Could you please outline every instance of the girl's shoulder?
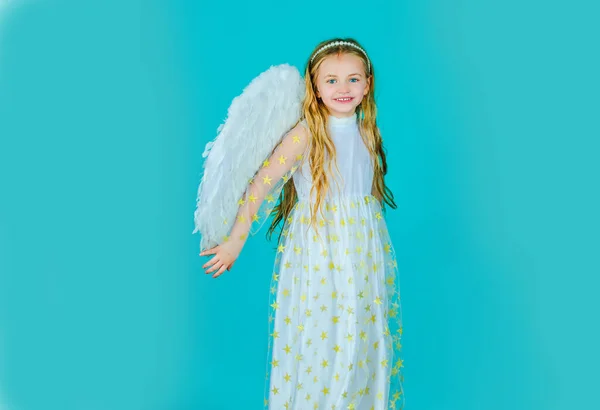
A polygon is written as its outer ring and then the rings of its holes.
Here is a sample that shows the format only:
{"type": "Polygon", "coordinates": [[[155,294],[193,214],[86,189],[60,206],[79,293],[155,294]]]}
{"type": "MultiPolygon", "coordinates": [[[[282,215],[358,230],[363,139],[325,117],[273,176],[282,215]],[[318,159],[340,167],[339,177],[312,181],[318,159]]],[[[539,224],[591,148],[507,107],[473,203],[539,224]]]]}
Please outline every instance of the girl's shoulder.
{"type": "Polygon", "coordinates": [[[291,134],[295,134],[300,136],[307,140],[307,141],[310,140],[310,130],[307,122],[305,118],[301,118],[296,124],[288,133],[288,135],[291,134]]]}
{"type": "Polygon", "coordinates": [[[305,121],[299,120],[296,124],[283,135],[281,143],[287,145],[291,145],[295,147],[295,149],[300,149],[305,147],[309,145],[310,137],[308,125],[305,121]]]}
{"type": "Polygon", "coordinates": [[[309,128],[307,123],[305,119],[301,118],[286,134],[287,135],[294,134],[304,136],[308,136],[309,134],[309,128]]]}
{"type": "Polygon", "coordinates": [[[307,135],[309,131],[309,127],[308,124],[306,120],[306,118],[302,118],[299,122],[298,125],[302,127],[303,127],[303,132],[307,133],[307,135]]]}

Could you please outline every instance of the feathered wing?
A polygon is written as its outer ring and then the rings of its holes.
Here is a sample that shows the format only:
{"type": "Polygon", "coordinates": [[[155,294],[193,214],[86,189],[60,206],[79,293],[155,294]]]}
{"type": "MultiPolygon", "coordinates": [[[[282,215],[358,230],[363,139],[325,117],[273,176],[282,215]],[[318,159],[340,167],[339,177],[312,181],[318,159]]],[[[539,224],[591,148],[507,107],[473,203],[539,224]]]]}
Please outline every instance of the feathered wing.
{"type": "Polygon", "coordinates": [[[239,201],[249,188],[249,183],[257,174],[266,159],[271,155],[286,133],[296,125],[301,115],[302,100],[304,95],[304,81],[296,67],[286,64],[273,66],[252,80],[239,96],[234,98],[228,110],[228,118],[218,129],[218,136],[206,145],[203,155],[205,159],[203,176],[199,185],[194,217],[195,227],[193,233],[201,232],[201,250],[213,247],[226,239],[231,231],[240,207],[239,201]]]}

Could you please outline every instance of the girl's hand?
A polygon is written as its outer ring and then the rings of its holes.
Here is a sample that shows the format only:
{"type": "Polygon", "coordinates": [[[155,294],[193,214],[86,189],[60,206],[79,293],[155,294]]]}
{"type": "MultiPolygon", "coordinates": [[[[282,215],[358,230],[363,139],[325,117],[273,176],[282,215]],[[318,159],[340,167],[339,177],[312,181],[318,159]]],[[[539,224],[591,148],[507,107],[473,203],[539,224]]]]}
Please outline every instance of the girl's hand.
{"type": "Polygon", "coordinates": [[[205,273],[207,274],[213,272],[217,269],[217,272],[213,274],[212,278],[216,278],[222,274],[226,270],[230,270],[234,263],[236,259],[236,257],[226,250],[221,245],[217,245],[211,249],[201,252],[199,256],[211,255],[213,253],[214,257],[210,259],[207,263],[203,265],[203,269],[208,268],[205,273]]]}

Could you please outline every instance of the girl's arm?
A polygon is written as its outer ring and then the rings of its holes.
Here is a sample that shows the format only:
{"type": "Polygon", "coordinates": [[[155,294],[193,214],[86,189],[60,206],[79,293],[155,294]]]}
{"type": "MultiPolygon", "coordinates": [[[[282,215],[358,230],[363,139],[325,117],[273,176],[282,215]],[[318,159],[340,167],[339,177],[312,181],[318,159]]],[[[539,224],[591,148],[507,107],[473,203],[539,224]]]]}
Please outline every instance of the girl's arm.
{"type": "Polygon", "coordinates": [[[209,250],[203,251],[200,255],[216,255],[202,267],[206,268],[212,265],[205,273],[209,273],[218,270],[212,277],[217,277],[237,259],[249,235],[257,230],[251,231],[252,226],[260,227],[269,214],[262,216],[263,203],[267,198],[268,204],[275,205],[276,198],[284,184],[288,181],[299,166],[304,158],[308,144],[308,133],[302,125],[298,124],[284,136],[269,158],[263,162],[262,166],[250,182],[244,194],[238,203],[240,205],[235,222],[228,236],[223,243],[209,250]]]}

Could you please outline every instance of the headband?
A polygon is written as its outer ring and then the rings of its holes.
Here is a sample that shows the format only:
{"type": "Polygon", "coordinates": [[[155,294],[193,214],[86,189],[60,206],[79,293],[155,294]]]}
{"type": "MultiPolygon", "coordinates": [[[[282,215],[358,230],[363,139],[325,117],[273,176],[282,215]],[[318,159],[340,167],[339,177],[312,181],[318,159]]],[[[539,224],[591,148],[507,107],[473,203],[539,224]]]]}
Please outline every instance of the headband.
{"type": "Polygon", "coordinates": [[[353,43],[345,41],[336,41],[331,43],[330,43],[323,46],[317,50],[313,56],[310,61],[312,63],[315,57],[322,51],[329,48],[341,45],[347,45],[353,47],[357,49],[363,53],[367,60],[368,68],[369,73],[370,71],[370,61],[365,50],[353,43]]]}

